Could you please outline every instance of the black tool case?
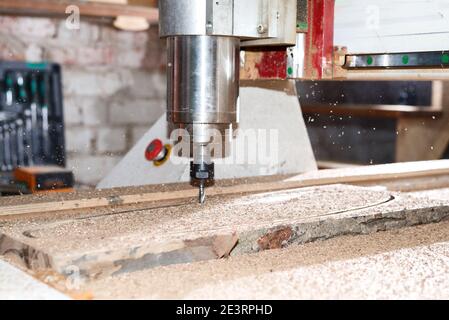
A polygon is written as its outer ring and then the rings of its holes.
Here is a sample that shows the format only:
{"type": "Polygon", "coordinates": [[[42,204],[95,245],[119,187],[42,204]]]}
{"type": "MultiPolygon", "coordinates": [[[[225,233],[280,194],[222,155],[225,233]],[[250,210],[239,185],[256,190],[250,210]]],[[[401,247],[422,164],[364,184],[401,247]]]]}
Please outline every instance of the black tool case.
{"type": "Polygon", "coordinates": [[[65,167],[65,151],[63,105],[61,82],[61,69],[58,64],[48,63],[40,63],[36,64],[21,62],[0,61],[0,172],[9,172],[18,166],[60,165],[65,167]]]}

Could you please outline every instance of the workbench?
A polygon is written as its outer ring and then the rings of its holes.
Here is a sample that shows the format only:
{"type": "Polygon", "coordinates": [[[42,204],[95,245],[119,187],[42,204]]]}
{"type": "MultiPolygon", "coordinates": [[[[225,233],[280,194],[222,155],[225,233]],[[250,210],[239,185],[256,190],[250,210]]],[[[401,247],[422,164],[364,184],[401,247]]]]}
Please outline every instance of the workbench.
{"type": "MultiPolygon", "coordinates": [[[[0,253],[3,259],[72,298],[232,298],[232,293],[241,298],[306,297],[321,298],[348,297],[361,291],[364,284],[343,271],[345,265],[356,274],[363,274],[363,263],[374,273],[383,274],[386,264],[402,261],[404,254],[410,262],[417,253],[417,263],[426,263],[429,273],[435,263],[447,263],[447,248],[443,243],[448,240],[449,191],[449,160],[317,171],[296,176],[251,178],[235,181],[219,181],[209,192],[209,198],[205,205],[196,204],[196,190],[185,184],[91,191],[0,199],[0,253]],[[342,279],[353,285],[346,293],[336,286],[342,279]],[[304,284],[307,288],[316,286],[311,297],[301,288],[304,284]],[[326,286],[336,287],[334,294],[320,290],[326,286]],[[343,273],[340,280],[332,279],[332,272],[343,273]],[[429,250],[439,257],[425,260],[429,250]],[[288,285],[289,276],[296,280],[288,285]],[[264,291],[255,290],[264,284],[264,291]]],[[[448,293],[441,288],[449,285],[445,279],[433,291],[405,290],[385,295],[391,297],[427,296],[444,297],[448,293]]],[[[400,265],[390,282],[374,278],[373,285],[394,287],[407,265],[400,265]]],[[[367,289],[366,297],[383,297],[367,289]]],[[[413,281],[418,281],[422,275],[416,275],[413,281]]]]}

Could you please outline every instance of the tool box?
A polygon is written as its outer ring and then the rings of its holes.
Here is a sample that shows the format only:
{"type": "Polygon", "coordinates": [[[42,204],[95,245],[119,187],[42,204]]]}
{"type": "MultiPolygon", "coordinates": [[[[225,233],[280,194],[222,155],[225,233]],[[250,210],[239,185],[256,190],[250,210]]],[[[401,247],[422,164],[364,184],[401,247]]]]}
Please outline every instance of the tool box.
{"type": "Polygon", "coordinates": [[[36,64],[21,62],[0,61],[0,173],[12,172],[16,167],[24,167],[50,165],[65,166],[65,150],[62,94],[61,85],[61,69],[59,65],[51,63],[42,63],[36,64]]]}
{"type": "Polygon", "coordinates": [[[60,167],[52,166],[45,166],[41,167],[21,167],[14,169],[13,176],[16,182],[20,183],[24,183],[27,189],[30,193],[47,192],[53,191],[62,192],[69,192],[73,191],[74,181],[73,173],[69,170],[60,167]]]}

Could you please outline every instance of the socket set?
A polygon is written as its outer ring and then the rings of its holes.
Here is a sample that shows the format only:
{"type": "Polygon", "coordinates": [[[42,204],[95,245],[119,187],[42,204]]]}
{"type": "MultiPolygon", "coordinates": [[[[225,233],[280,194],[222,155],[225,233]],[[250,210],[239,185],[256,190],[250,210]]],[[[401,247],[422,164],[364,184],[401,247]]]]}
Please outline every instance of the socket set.
{"type": "Polygon", "coordinates": [[[0,61],[0,172],[9,172],[20,166],[28,166],[51,165],[65,166],[65,152],[64,129],[60,65],[49,63],[34,64],[23,62],[0,61]]]}

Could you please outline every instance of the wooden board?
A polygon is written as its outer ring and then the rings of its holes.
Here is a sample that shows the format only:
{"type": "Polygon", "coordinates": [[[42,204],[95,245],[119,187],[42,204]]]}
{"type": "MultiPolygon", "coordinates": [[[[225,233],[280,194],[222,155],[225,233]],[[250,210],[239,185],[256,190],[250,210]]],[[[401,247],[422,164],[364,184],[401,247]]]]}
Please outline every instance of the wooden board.
{"type": "Polygon", "coordinates": [[[142,17],[146,18],[151,23],[158,23],[159,15],[157,8],[107,3],[90,3],[78,1],[54,0],[23,0],[19,1],[11,0],[2,0],[0,3],[0,12],[15,14],[27,14],[50,15],[67,16],[66,11],[67,7],[71,5],[76,5],[80,10],[80,14],[82,15],[94,17],[110,17],[112,18],[123,15],[127,16],[142,17]]]}
{"type": "Polygon", "coordinates": [[[302,104],[301,106],[304,114],[318,114],[340,116],[367,117],[382,118],[417,118],[434,119],[442,116],[442,110],[436,110],[432,107],[421,107],[401,105],[348,105],[342,104],[337,107],[326,104],[302,104]]]}
{"type": "Polygon", "coordinates": [[[62,217],[25,219],[0,223],[0,254],[15,254],[29,268],[34,270],[49,269],[67,275],[75,269],[82,275],[92,278],[114,275],[165,265],[221,258],[231,253],[235,255],[285,247],[289,245],[310,242],[350,234],[363,234],[407,226],[441,221],[449,217],[449,204],[446,200],[421,198],[353,186],[332,185],[241,196],[223,196],[211,199],[203,206],[193,203],[147,209],[120,211],[121,210],[92,211],[87,215],[62,217]]]}
{"type": "MultiPolygon", "coordinates": [[[[286,179],[274,177],[272,181],[257,182],[256,178],[231,182],[225,186],[218,186],[207,189],[208,199],[225,195],[238,195],[290,189],[331,184],[342,184],[377,185],[387,184],[391,186],[391,190],[418,190],[423,189],[449,187],[449,159],[436,161],[403,163],[353,168],[325,170],[307,173],[286,179]],[[406,185],[409,179],[420,179],[421,184],[406,185]]],[[[143,191],[130,193],[130,190],[117,192],[105,191],[96,192],[93,196],[84,195],[78,199],[75,195],[69,196],[61,195],[61,200],[40,196],[39,201],[34,201],[36,197],[25,197],[8,200],[0,199],[0,215],[1,219],[16,218],[23,215],[60,214],[66,211],[74,210],[142,204],[148,207],[156,207],[161,204],[180,203],[184,201],[194,201],[197,197],[197,190],[187,185],[183,185],[178,188],[154,187],[151,192],[143,191]]]]}
{"type": "MultiPolygon", "coordinates": [[[[183,265],[175,265],[116,276],[88,282],[80,288],[80,292],[87,292],[95,299],[270,299],[429,299],[449,299],[449,285],[447,255],[449,244],[449,222],[382,232],[370,235],[348,236],[276,250],[212,261],[183,265]]],[[[64,282],[60,288],[64,290],[64,282]]]]}

